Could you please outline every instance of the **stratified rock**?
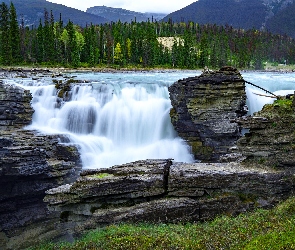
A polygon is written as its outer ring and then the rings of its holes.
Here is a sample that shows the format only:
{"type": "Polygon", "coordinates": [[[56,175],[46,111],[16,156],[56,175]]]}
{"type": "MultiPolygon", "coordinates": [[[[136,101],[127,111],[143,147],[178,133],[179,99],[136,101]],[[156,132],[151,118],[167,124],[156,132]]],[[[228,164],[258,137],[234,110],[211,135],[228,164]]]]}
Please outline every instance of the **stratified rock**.
{"type": "Polygon", "coordinates": [[[80,179],[69,185],[64,185],[47,191],[45,201],[49,203],[49,209],[60,213],[61,222],[58,226],[74,237],[91,229],[98,228],[115,223],[126,222],[132,223],[145,222],[162,222],[169,223],[202,221],[211,219],[220,214],[236,214],[254,209],[258,207],[269,208],[290,196],[293,189],[294,179],[291,174],[271,169],[248,168],[242,167],[240,163],[197,163],[193,164],[175,163],[169,160],[155,160],[139,161],[106,169],[82,171],[80,179]]]}
{"type": "Polygon", "coordinates": [[[59,144],[60,135],[52,136],[39,135],[33,131],[28,131],[21,128],[31,123],[33,111],[30,105],[31,97],[30,93],[18,87],[11,85],[7,85],[0,81],[0,187],[0,249],[20,249],[40,243],[42,239],[47,240],[62,236],[64,233],[55,229],[55,223],[59,221],[59,213],[50,212],[43,200],[46,190],[56,187],[63,184],[72,182],[76,179],[81,167],[79,154],[76,147],[63,145],[59,144]]]}
{"type": "Polygon", "coordinates": [[[170,112],[171,121],[179,136],[186,140],[191,147],[194,155],[196,159],[214,162],[219,161],[220,157],[230,152],[230,148],[235,145],[236,140],[241,137],[240,128],[237,123],[232,122],[235,118],[245,115],[247,111],[245,107],[246,97],[244,80],[238,70],[230,67],[224,67],[218,71],[210,72],[212,71],[204,72],[202,75],[180,80],[169,87],[170,98],[173,107],[170,112]]]}
{"type": "Polygon", "coordinates": [[[70,185],[66,185],[46,191],[47,195],[45,201],[56,207],[58,206],[67,207],[72,213],[80,213],[82,207],[86,204],[86,210],[83,209],[82,214],[92,214],[94,210],[103,207],[109,207],[128,204],[133,205],[139,201],[143,200],[146,201],[152,198],[164,195],[167,189],[167,177],[170,165],[172,164],[171,160],[149,160],[147,161],[139,161],[110,168],[94,170],[85,170],[80,174],[81,176],[77,181],[70,185]]]}
{"type": "Polygon", "coordinates": [[[270,207],[279,201],[287,198],[293,190],[293,182],[292,178],[287,178],[290,174],[283,171],[277,171],[271,168],[245,167],[241,164],[232,162],[233,163],[198,163],[194,164],[176,163],[171,166],[168,184],[168,194],[171,196],[206,197],[217,197],[225,195],[241,197],[247,197],[251,200],[256,202],[256,206],[260,206],[258,199],[265,201],[261,206],[265,207],[266,202],[270,207]]]}
{"type": "Polygon", "coordinates": [[[245,117],[237,120],[238,123],[245,128],[249,129],[248,133],[238,141],[238,148],[243,155],[247,157],[243,164],[263,165],[275,168],[279,167],[282,168],[293,168],[295,165],[295,111],[294,95],[288,98],[290,99],[282,98],[277,100],[272,104],[265,105],[262,110],[253,114],[253,116],[245,117]]]}
{"type": "Polygon", "coordinates": [[[5,85],[1,80],[0,85],[0,130],[6,130],[10,127],[16,128],[20,128],[31,123],[32,115],[34,111],[33,110],[30,104],[31,99],[31,95],[29,91],[17,87],[13,85],[5,85]]]}

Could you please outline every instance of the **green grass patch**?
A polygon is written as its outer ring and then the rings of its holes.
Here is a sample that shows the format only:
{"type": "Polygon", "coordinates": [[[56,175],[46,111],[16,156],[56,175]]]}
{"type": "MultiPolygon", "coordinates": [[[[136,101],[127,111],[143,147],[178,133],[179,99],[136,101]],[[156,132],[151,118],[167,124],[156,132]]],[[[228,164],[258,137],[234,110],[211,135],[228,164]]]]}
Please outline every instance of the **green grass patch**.
{"type": "Polygon", "coordinates": [[[101,179],[109,177],[113,177],[114,175],[113,174],[105,173],[100,173],[98,174],[90,175],[90,177],[97,178],[97,179],[101,179]]]}
{"type": "Polygon", "coordinates": [[[95,230],[90,232],[82,238],[71,244],[67,243],[54,244],[52,243],[30,249],[54,250],[59,249],[64,250],[109,249],[113,250],[126,249],[139,249],[143,250],[168,249],[245,249],[295,249],[295,198],[291,198],[271,210],[258,210],[254,212],[242,214],[236,217],[223,216],[209,222],[188,224],[159,224],[155,225],[149,224],[142,224],[132,225],[126,224],[109,226],[103,229],[95,230]]]}
{"type": "Polygon", "coordinates": [[[277,99],[279,100],[275,100],[273,105],[275,106],[273,107],[279,107],[285,109],[290,109],[291,111],[292,105],[293,100],[291,99],[277,99]]]}

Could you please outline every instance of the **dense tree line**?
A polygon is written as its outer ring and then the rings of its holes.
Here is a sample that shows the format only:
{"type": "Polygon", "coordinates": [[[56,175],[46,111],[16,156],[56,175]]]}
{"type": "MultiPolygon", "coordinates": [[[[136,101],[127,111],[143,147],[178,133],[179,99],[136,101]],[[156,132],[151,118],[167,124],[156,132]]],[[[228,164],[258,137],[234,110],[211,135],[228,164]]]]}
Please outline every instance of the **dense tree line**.
{"type": "Polygon", "coordinates": [[[3,2],[0,7],[0,65],[6,65],[29,64],[71,66],[71,67],[105,65],[117,65],[124,66],[131,65],[147,67],[154,67],[159,66],[183,68],[202,68],[206,66],[210,68],[217,68],[225,65],[229,65],[241,68],[261,68],[264,61],[279,63],[285,62],[295,64],[295,41],[290,37],[272,34],[268,32],[262,32],[255,29],[249,30],[235,29],[230,26],[200,25],[192,22],[186,23],[174,23],[170,20],[166,22],[139,22],[124,23],[120,22],[97,25],[90,24],[83,29],[69,21],[65,25],[61,17],[57,22],[51,13],[44,9],[44,16],[37,27],[25,27],[23,20],[19,26],[13,2],[9,7],[3,2]],[[173,44],[167,45],[160,41],[164,37],[168,37],[173,44]]]}

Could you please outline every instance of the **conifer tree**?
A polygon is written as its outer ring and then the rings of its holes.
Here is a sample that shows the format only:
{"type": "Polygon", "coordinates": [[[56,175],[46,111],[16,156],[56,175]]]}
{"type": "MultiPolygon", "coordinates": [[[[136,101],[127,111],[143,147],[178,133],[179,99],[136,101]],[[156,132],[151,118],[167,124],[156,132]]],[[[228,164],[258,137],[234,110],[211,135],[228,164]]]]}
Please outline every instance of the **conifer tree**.
{"type": "Polygon", "coordinates": [[[9,12],[9,35],[11,50],[11,55],[12,63],[19,63],[21,60],[20,41],[20,31],[17,19],[16,9],[11,1],[9,12]]]}
{"type": "Polygon", "coordinates": [[[44,37],[44,29],[42,24],[42,20],[40,18],[39,25],[37,31],[36,38],[35,51],[37,62],[39,62],[40,63],[45,61],[45,54],[44,37]]]}
{"type": "Polygon", "coordinates": [[[3,65],[10,65],[11,63],[12,57],[11,50],[11,46],[9,36],[10,38],[9,19],[9,10],[7,5],[3,2],[2,3],[0,6],[0,27],[1,35],[0,39],[1,51],[1,56],[0,60],[3,65]]]}

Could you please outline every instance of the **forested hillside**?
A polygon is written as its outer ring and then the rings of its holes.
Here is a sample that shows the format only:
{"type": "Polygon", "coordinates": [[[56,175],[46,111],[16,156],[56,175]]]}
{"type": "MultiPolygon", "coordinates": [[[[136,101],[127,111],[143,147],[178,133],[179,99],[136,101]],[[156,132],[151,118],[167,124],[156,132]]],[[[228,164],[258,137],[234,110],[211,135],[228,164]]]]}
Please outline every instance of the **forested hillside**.
{"type": "Polygon", "coordinates": [[[259,29],[261,25],[265,20],[265,15],[261,15],[261,13],[266,13],[267,8],[263,5],[261,0],[233,1],[235,0],[199,0],[184,8],[170,14],[164,18],[164,21],[168,21],[170,17],[174,22],[186,22],[191,21],[196,22],[202,24],[207,24],[230,25],[236,28],[241,28],[248,29],[255,28],[259,29]]]}
{"type": "MultiPolygon", "coordinates": [[[[108,22],[110,21],[99,16],[88,13],[72,8],[67,7],[63,5],[59,4],[52,3],[45,0],[12,0],[13,3],[16,9],[19,22],[24,21],[25,25],[30,26],[38,26],[41,18],[44,20],[44,9],[47,9],[48,11],[52,11],[54,18],[58,20],[62,12],[62,20],[67,23],[70,18],[74,23],[83,27],[90,23],[97,24],[108,22]]],[[[4,2],[9,7],[11,0],[0,0],[0,3],[4,2]]]]}
{"type": "Polygon", "coordinates": [[[285,8],[277,12],[277,14],[271,17],[266,24],[266,28],[270,31],[277,34],[287,34],[292,37],[295,38],[295,3],[288,5],[288,8],[285,8]]]}
{"type": "Polygon", "coordinates": [[[14,4],[8,6],[3,2],[0,7],[0,65],[33,64],[37,65],[68,66],[76,67],[80,66],[115,65],[121,66],[153,67],[202,68],[206,66],[213,68],[218,68],[225,65],[229,65],[240,68],[252,68],[261,69],[264,61],[276,63],[295,63],[295,42],[292,38],[259,31],[255,29],[246,30],[234,28],[230,26],[202,25],[192,22],[188,23],[156,22],[107,23],[98,25],[89,25],[85,27],[76,26],[72,21],[65,23],[59,20],[55,20],[53,15],[45,10],[44,21],[36,28],[27,27],[22,24],[18,26],[14,4]]]}
{"type": "Polygon", "coordinates": [[[266,29],[271,32],[279,34],[286,34],[295,37],[295,23],[294,14],[295,4],[294,0],[215,0],[199,0],[182,9],[169,14],[162,20],[167,21],[170,19],[175,22],[185,22],[192,21],[201,24],[231,25],[235,28],[250,29],[254,28],[257,29],[266,29]]]}

